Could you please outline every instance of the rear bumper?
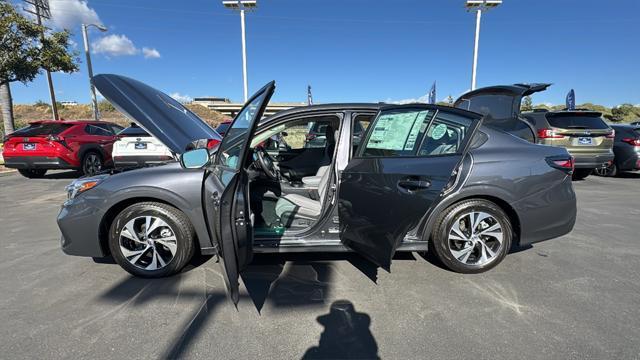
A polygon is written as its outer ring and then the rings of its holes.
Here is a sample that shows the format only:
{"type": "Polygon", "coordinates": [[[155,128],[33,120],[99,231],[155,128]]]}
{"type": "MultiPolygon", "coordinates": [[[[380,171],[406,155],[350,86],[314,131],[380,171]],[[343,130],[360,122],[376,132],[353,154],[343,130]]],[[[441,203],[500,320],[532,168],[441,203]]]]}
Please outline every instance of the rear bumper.
{"type": "Polygon", "coordinates": [[[59,157],[35,156],[17,156],[13,157],[4,157],[5,167],[19,169],[71,169],[75,168],[74,166],[63,159],[59,157]]]}
{"type": "Polygon", "coordinates": [[[144,156],[137,155],[135,156],[117,155],[113,157],[113,163],[116,168],[129,167],[141,167],[147,164],[161,164],[173,161],[172,157],[162,155],[144,156]]]}
{"type": "Polygon", "coordinates": [[[608,163],[614,159],[614,154],[612,153],[593,155],[571,154],[575,160],[575,168],[581,169],[596,168],[607,166],[608,163]]]}
{"type": "Polygon", "coordinates": [[[631,151],[620,152],[616,152],[615,162],[619,170],[635,170],[640,169],[640,155],[637,151],[629,150],[631,151]]]}

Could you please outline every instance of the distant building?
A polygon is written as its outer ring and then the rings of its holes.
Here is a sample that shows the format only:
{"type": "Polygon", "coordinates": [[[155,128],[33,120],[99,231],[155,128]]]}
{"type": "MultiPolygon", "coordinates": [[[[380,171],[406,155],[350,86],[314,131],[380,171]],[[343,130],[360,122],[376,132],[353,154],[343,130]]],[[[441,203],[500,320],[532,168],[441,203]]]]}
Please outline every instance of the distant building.
{"type": "Polygon", "coordinates": [[[75,101],[62,101],[59,103],[63,106],[76,106],[79,104],[75,101]]]}
{"type": "MultiPolygon", "coordinates": [[[[193,99],[193,104],[197,104],[219,112],[229,116],[234,117],[237,113],[244,105],[244,103],[232,103],[229,98],[217,97],[198,97],[193,99]]],[[[295,107],[305,106],[308,104],[302,103],[268,103],[264,116],[268,116],[280,111],[295,107]]]]}

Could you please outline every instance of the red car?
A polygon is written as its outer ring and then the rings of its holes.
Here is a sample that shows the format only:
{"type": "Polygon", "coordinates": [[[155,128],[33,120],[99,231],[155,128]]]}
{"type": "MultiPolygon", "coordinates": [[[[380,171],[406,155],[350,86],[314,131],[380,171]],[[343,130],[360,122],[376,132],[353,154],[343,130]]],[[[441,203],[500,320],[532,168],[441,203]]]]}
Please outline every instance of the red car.
{"type": "Polygon", "coordinates": [[[33,122],[5,137],[3,155],[6,167],[17,169],[24,176],[30,178],[42,177],[50,169],[74,169],[79,170],[86,175],[92,175],[98,172],[104,167],[112,164],[111,156],[113,143],[118,139],[116,135],[123,128],[117,124],[99,121],[60,121],[47,120],[33,122]]]}

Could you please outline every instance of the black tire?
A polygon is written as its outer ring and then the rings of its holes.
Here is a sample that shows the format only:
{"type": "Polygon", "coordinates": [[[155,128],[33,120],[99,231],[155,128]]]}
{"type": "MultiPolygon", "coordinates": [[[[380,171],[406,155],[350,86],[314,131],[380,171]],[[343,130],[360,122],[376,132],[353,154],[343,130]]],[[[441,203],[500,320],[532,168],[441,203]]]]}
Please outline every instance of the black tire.
{"type": "MultiPolygon", "coordinates": [[[[499,206],[490,201],[482,199],[470,199],[452,205],[443,211],[436,221],[435,226],[431,235],[431,247],[442,264],[449,269],[455,272],[468,274],[485,272],[498,265],[504,258],[510,249],[513,236],[513,229],[510,218],[499,206]],[[472,211],[480,211],[492,216],[502,229],[502,243],[496,250],[495,255],[488,263],[479,265],[473,264],[466,264],[455,258],[450,249],[449,244],[449,234],[455,221],[458,217],[472,211]]],[[[474,250],[470,253],[474,254],[479,250],[474,243],[474,250]]]]}
{"type": "Polygon", "coordinates": [[[103,159],[102,155],[95,151],[87,151],[83,156],[80,170],[83,175],[90,176],[94,175],[102,170],[104,166],[103,159]]]}
{"type": "MultiPolygon", "coordinates": [[[[166,204],[154,202],[140,202],[132,205],[126,208],[116,216],[110,227],[109,236],[109,246],[111,254],[117,263],[125,270],[134,275],[139,277],[154,278],[166,277],[180,272],[185,265],[191,260],[195,252],[195,233],[193,228],[186,215],[179,210],[166,204]],[[155,270],[146,270],[138,266],[131,263],[124,255],[120,246],[120,234],[127,223],[131,220],[143,216],[153,216],[161,219],[168,224],[176,239],[176,249],[175,254],[172,259],[167,262],[165,266],[155,270]]],[[[147,252],[146,257],[152,256],[147,252]]]]}
{"type": "Polygon", "coordinates": [[[18,172],[23,176],[31,179],[44,177],[47,171],[46,169],[18,169],[18,172]]]}
{"type": "Polygon", "coordinates": [[[589,176],[593,171],[593,169],[574,169],[572,177],[573,180],[582,180],[589,176]]]}
{"type": "Polygon", "coordinates": [[[613,177],[617,176],[618,172],[617,166],[613,162],[610,166],[602,168],[597,168],[593,170],[593,173],[599,176],[609,177],[613,177]]]}

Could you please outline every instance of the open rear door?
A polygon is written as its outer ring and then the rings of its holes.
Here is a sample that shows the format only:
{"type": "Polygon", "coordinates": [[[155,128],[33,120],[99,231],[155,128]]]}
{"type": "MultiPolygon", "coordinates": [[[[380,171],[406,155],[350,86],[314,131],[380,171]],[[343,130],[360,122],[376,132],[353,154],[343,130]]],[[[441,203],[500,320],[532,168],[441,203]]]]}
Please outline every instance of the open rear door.
{"type": "Polygon", "coordinates": [[[249,202],[248,179],[246,171],[246,165],[250,141],[269,101],[275,89],[275,82],[270,82],[251,97],[238,114],[228,129],[217,151],[216,156],[204,182],[203,204],[205,208],[211,236],[217,241],[218,253],[227,289],[232,301],[237,305],[239,298],[239,287],[238,280],[240,271],[251,261],[252,257],[253,230],[249,202]]]}
{"type": "Polygon", "coordinates": [[[481,122],[481,115],[456,109],[429,105],[405,105],[382,108],[369,128],[356,154],[351,160],[341,175],[339,190],[340,237],[344,244],[389,272],[393,255],[408,231],[415,227],[430,208],[439,202],[451,179],[466,153],[471,139],[481,122]]]}

